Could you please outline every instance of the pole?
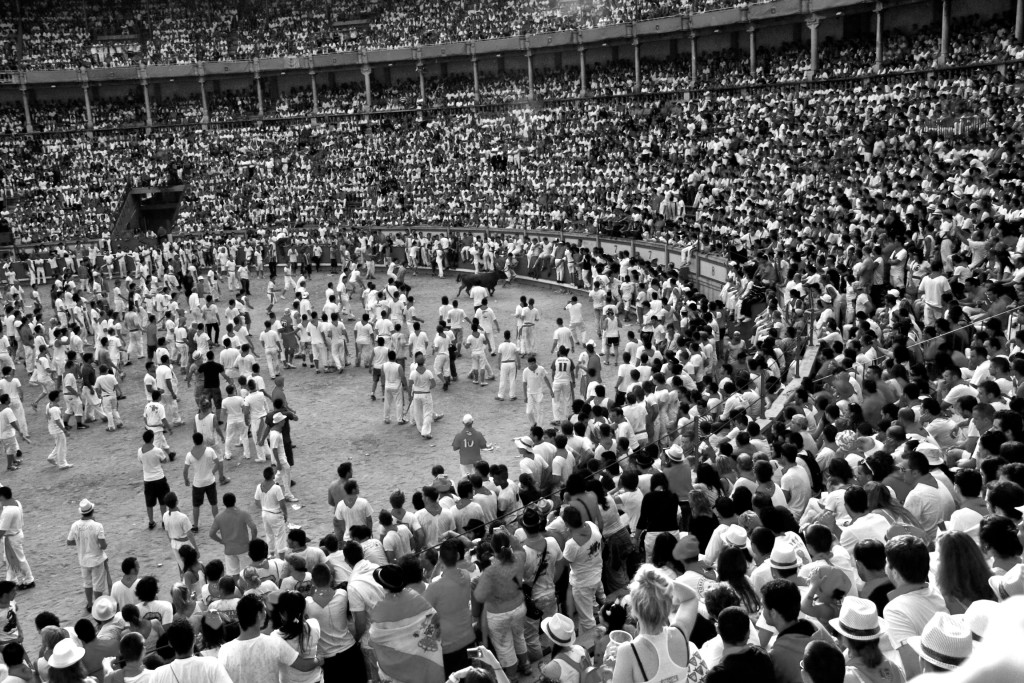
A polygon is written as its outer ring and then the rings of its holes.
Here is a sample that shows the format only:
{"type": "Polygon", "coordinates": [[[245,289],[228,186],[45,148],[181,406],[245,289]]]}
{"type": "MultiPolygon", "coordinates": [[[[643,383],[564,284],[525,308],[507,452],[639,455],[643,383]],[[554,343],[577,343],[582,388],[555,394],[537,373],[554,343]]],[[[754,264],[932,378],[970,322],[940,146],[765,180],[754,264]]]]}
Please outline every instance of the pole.
{"type": "Polygon", "coordinates": [[[876,72],[880,72],[883,64],[883,12],[884,10],[882,2],[877,2],[874,11],[876,15],[875,58],[875,64],[876,72]]]}
{"type": "Polygon", "coordinates": [[[1017,0],[1016,7],[1015,36],[1018,42],[1024,41],[1024,0],[1017,0]]]}
{"type": "Polygon", "coordinates": [[[426,103],[425,84],[424,69],[424,65],[422,61],[417,61],[415,69],[416,68],[418,75],[420,98],[423,102],[425,106],[426,103]]]}
{"type": "Polygon", "coordinates": [[[586,61],[585,57],[586,49],[584,45],[579,45],[577,49],[579,56],[580,89],[580,97],[586,97],[587,91],[586,68],[586,61]]]}
{"type": "Polygon", "coordinates": [[[535,97],[534,80],[532,61],[532,51],[528,48],[525,53],[527,61],[527,69],[529,92],[529,99],[532,101],[535,97]]]}
{"type": "MultiPolygon", "coordinates": [[[[317,116],[319,112],[318,93],[316,78],[316,71],[314,68],[310,68],[309,73],[311,86],[312,102],[312,111],[314,116],[317,116]]],[[[312,64],[312,57],[309,62],[312,64]]]]}
{"type": "Polygon", "coordinates": [[[364,78],[364,94],[367,112],[372,108],[371,76],[372,69],[369,65],[364,63],[361,68],[361,72],[364,78]]]}
{"type": "Polygon", "coordinates": [[[810,31],[810,68],[812,77],[818,72],[818,29],[820,22],[819,18],[815,15],[811,15],[806,24],[810,31]]]}
{"type": "Polygon", "coordinates": [[[943,0],[941,9],[942,13],[941,20],[941,38],[940,53],[938,61],[940,66],[944,66],[948,62],[949,48],[950,18],[950,0],[943,0]]]}
{"type": "Polygon", "coordinates": [[[697,36],[696,32],[691,32],[690,35],[691,63],[691,85],[695,85],[697,81],[697,36]]]}
{"type": "Polygon", "coordinates": [[[89,89],[89,83],[83,69],[83,80],[81,85],[83,93],[86,117],[87,128],[90,130],[94,129],[94,121],[91,107],[91,103],[89,89]]]}
{"type": "Polygon", "coordinates": [[[633,90],[634,94],[639,94],[641,90],[641,76],[640,53],[639,45],[640,45],[639,36],[634,35],[632,39],[634,58],[634,81],[633,90]]]}
{"type": "Polygon", "coordinates": [[[198,81],[200,89],[202,108],[202,123],[204,126],[208,125],[210,120],[208,104],[205,88],[205,77],[200,74],[198,81]]]}
{"type": "Polygon", "coordinates": [[[474,100],[474,104],[479,104],[480,99],[479,88],[478,58],[474,53],[471,57],[473,76],[474,100]]]}
{"type": "Polygon", "coordinates": [[[143,94],[147,129],[152,127],[152,122],[151,105],[148,87],[148,81],[146,78],[142,78],[140,82],[143,94]]]}
{"type": "Polygon", "coordinates": [[[30,108],[27,85],[24,80],[24,76],[22,73],[22,80],[19,86],[21,92],[24,114],[25,129],[27,133],[33,133],[33,127],[30,108]]]}
{"type": "Polygon", "coordinates": [[[747,26],[749,49],[749,72],[752,79],[756,74],[756,29],[753,24],[747,26]]]}

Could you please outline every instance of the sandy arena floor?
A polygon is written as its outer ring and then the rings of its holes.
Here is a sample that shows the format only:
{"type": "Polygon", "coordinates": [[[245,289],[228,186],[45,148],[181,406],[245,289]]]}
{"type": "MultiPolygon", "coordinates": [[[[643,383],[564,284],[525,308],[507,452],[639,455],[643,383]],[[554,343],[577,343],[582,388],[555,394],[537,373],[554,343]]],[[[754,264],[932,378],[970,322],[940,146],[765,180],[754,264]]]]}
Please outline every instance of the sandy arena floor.
{"type": "MultiPolygon", "coordinates": [[[[507,463],[513,476],[518,476],[518,457],[511,440],[527,431],[521,381],[517,377],[517,402],[496,402],[497,380],[482,388],[468,382],[469,360],[465,356],[457,362],[460,378],[446,393],[435,389],[435,411],[446,417],[434,426],[434,440],[423,441],[413,426],[383,425],[383,401],[369,401],[370,378],[365,370],[350,368],[342,374],[317,375],[301,367],[286,372],[288,400],[301,419],[292,429],[296,452],[292,474],[301,508],[290,512],[290,520],[303,526],[314,541],[333,529],[326,491],[340,462],[351,460],[363,494],[378,512],[390,492],[400,487],[410,499],[414,490],[430,482],[430,467],[441,463],[454,478],[458,475],[458,454],[450,448],[465,412],[474,414],[476,427],[497,447],[487,458],[507,463]]],[[[25,446],[23,468],[0,476],[25,507],[26,552],[38,585],[17,598],[28,653],[35,658],[40,641],[31,620],[42,610],[54,611],[67,626],[86,615],[76,552],[65,545],[68,529],[78,517],[78,501],[85,496],[97,505],[96,518],[105,526],[112,579],[119,580],[121,559],[136,555],[143,573],[157,576],[164,599],[177,575],[168,540],[160,528],[148,531],[142,492],[141,468],[135,454],[141,443],[144,367],[138,361],[128,368],[120,410],[127,428],[108,434],[99,422],[69,437],[69,459],[76,467],[62,472],[45,460],[52,447],[41,412],[26,411],[33,443],[25,446]]],[[[502,329],[515,329],[513,314],[520,295],[536,298],[541,317],[536,336],[540,362],[550,365],[552,330],[571,294],[552,287],[519,282],[506,289],[499,288],[491,301],[502,329]]],[[[252,497],[263,467],[237,457],[226,465],[231,484],[218,487],[218,495],[231,491],[260,524],[252,497]]],[[[457,286],[453,277],[410,276],[420,318],[434,321],[442,295],[454,296],[457,286]]],[[[180,457],[168,468],[168,482],[182,501],[182,510],[191,515],[190,500],[182,478],[183,456],[191,445],[191,429],[178,428],[169,441],[180,457]]],[[[207,536],[211,520],[209,508],[203,509],[198,536],[202,561],[221,556],[222,548],[207,536]]],[[[253,279],[253,332],[263,329],[266,281],[253,279]]],[[[182,415],[188,425],[195,412],[195,403],[179,372],[182,415]]],[[[309,282],[315,306],[322,306],[324,289],[330,274],[320,273],[309,282]]],[[[586,296],[581,294],[588,336],[596,337],[594,313],[586,296]]],[[[20,368],[27,406],[39,395],[20,368]]],[[[459,305],[472,314],[472,300],[464,294],[459,305]]]]}

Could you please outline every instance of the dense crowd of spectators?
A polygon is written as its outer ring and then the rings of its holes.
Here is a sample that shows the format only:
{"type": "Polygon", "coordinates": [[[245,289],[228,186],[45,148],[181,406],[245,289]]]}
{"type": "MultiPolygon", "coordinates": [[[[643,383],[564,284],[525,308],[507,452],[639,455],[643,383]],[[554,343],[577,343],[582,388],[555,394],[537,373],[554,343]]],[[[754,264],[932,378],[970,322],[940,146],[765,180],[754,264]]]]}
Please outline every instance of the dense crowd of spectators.
{"type": "MultiPolygon", "coordinates": [[[[882,69],[875,67],[875,42],[863,39],[824,40],[820,47],[817,80],[898,73],[935,67],[938,57],[938,26],[909,35],[898,32],[885,33],[882,69]]],[[[753,75],[747,50],[733,49],[701,54],[697,63],[697,85],[731,87],[805,81],[810,71],[810,59],[805,45],[794,43],[775,48],[757,47],[753,75]]],[[[425,101],[421,96],[418,77],[399,79],[389,85],[371,78],[372,110],[384,111],[473,106],[477,101],[471,73],[456,73],[442,77],[430,75],[425,78],[425,101]]],[[[1024,49],[996,21],[959,23],[951,37],[949,65],[958,65],[1024,58],[1024,49]]],[[[670,93],[693,87],[688,53],[672,59],[658,61],[642,59],[639,93],[670,93]]],[[[529,85],[524,66],[510,65],[502,72],[480,71],[478,104],[485,105],[529,100],[529,85]]],[[[635,69],[632,60],[587,65],[587,96],[627,96],[635,90],[635,69]]],[[[75,130],[86,126],[84,100],[46,101],[32,102],[33,121],[36,131],[75,130]]],[[[581,94],[577,62],[567,61],[560,70],[539,67],[534,70],[534,98],[541,100],[573,99],[581,94]]],[[[366,111],[365,92],[360,74],[353,81],[318,85],[318,105],[321,114],[357,114],[366,111]]],[[[259,112],[255,88],[207,95],[211,121],[218,122],[255,117],[259,112]]],[[[313,113],[311,89],[304,87],[285,92],[263,91],[265,117],[309,116],[313,113]]],[[[154,123],[199,122],[202,118],[201,99],[197,96],[151,101],[154,123]]],[[[146,121],[140,102],[121,107],[122,102],[93,99],[95,127],[130,125],[146,121]]],[[[7,106],[4,122],[7,131],[21,130],[14,107],[7,106]]]]}
{"type": "MultiPolygon", "coordinates": [[[[20,22],[11,9],[0,13],[0,34],[13,37],[3,42],[0,63],[34,69],[173,63],[279,57],[457,42],[607,25],[676,14],[692,7],[682,0],[645,0],[639,3],[622,0],[581,0],[571,3],[531,0],[526,3],[494,0],[481,4],[390,0],[378,4],[372,13],[350,0],[276,0],[272,2],[233,0],[213,5],[195,0],[150,0],[141,6],[128,0],[112,3],[65,3],[52,0],[22,3],[20,22]],[[22,41],[16,38],[21,25],[22,41]]],[[[972,60],[1001,49],[990,33],[977,33],[950,56],[956,62],[972,60]]],[[[935,45],[893,46],[888,55],[901,62],[919,62],[936,52],[935,45]]],[[[730,0],[692,4],[695,11],[711,10],[736,3],[730,0]]],[[[991,28],[1005,27],[1008,23],[992,22],[991,28]]]]}
{"type": "MultiPolygon", "coordinates": [[[[417,223],[523,228],[605,226],[679,242],[700,226],[705,236],[787,204],[795,193],[808,191],[828,169],[861,164],[863,153],[891,135],[924,134],[935,144],[999,147],[1001,130],[1016,117],[1015,70],[1004,77],[995,71],[947,76],[932,83],[884,81],[813,85],[792,93],[768,90],[750,96],[712,91],[685,102],[664,99],[570,102],[539,109],[504,109],[488,112],[449,111],[423,120],[416,113],[365,122],[357,118],[317,124],[172,132],[153,138],[124,134],[2,141],[8,161],[2,178],[4,195],[23,198],[12,208],[10,221],[23,239],[59,224],[76,235],[97,234],[119,200],[126,175],[161,177],[172,162],[192,186],[180,220],[199,229],[263,225],[273,221],[334,223],[343,221],[417,223]],[[973,138],[954,137],[952,125],[966,114],[988,122],[973,138]],[[665,213],[658,207],[672,193],[678,208],[665,213]],[[829,154],[822,158],[821,140],[828,140],[829,154]]],[[[256,106],[254,93],[209,97],[215,117],[251,116],[256,106]]],[[[874,181],[874,164],[856,170],[858,182],[867,188],[874,181]]],[[[885,145],[894,169],[903,156],[899,143],[885,145]]],[[[330,93],[321,89],[322,107],[331,105],[330,93]]],[[[356,85],[341,99],[355,102],[356,85]]],[[[952,160],[968,172],[969,160],[952,160]]]]}

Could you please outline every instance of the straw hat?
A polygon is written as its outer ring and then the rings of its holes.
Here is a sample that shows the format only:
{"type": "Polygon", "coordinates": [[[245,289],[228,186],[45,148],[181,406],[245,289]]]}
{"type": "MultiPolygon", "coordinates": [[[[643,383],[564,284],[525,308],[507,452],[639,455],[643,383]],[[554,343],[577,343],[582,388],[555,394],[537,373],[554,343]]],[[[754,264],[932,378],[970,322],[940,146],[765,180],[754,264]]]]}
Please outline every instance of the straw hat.
{"type": "Polygon", "coordinates": [[[970,656],[973,646],[971,632],[963,615],[950,615],[946,613],[936,613],[925,626],[921,636],[914,636],[908,639],[908,644],[922,659],[944,670],[954,670],[970,656]]]}
{"type": "Polygon", "coordinates": [[[557,612],[553,616],[545,618],[541,622],[540,627],[541,631],[549,637],[553,643],[562,647],[571,647],[575,641],[576,637],[573,621],[565,615],[557,612]]]}
{"type": "Polygon", "coordinates": [[[665,451],[665,456],[671,461],[675,463],[681,463],[684,458],[684,452],[681,446],[674,444],[665,451]]]}
{"type": "Polygon", "coordinates": [[[118,612],[117,602],[112,597],[103,595],[97,598],[94,602],[91,611],[91,615],[97,622],[103,622],[111,620],[118,612]]]}
{"type": "Polygon", "coordinates": [[[970,628],[973,640],[978,641],[982,640],[988,627],[990,618],[997,607],[999,603],[989,600],[975,600],[967,609],[964,614],[964,618],[970,628]]]}
{"type": "Polygon", "coordinates": [[[769,560],[770,567],[779,570],[785,570],[796,569],[799,565],[795,549],[789,544],[785,542],[776,542],[772,550],[769,560]]]}
{"type": "Polygon", "coordinates": [[[843,600],[839,616],[829,620],[829,624],[834,630],[850,640],[867,641],[878,639],[886,629],[885,621],[878,616],[877,606],[870,600],[857,597],[848,597],[843,600]]]}
{"type": "Polygon", "coordinates": [[[68,638],[58,642],[54,647],[53,652],[47,660],[47,664],[54,669],[65,669],[79,662],[85,656],[85,648],[78,646],[72,639],[68,638]]]}
{"type": "Polygon", "coordinates": [[[1018,564],[1009,570],[1003,575],[993,576],[989,578],[989,585],[996,594],[999,600],[1001,601],[1015,595],[1024,595],[1024,565],[1018,564]]]}
{"type": "Polygon", "coordinates": [[[746,548],[748,539],[747,531],[741,526],[737,524],[731,524],[722,535],[722,540],[728,545],[740,548],[746,548]]]}

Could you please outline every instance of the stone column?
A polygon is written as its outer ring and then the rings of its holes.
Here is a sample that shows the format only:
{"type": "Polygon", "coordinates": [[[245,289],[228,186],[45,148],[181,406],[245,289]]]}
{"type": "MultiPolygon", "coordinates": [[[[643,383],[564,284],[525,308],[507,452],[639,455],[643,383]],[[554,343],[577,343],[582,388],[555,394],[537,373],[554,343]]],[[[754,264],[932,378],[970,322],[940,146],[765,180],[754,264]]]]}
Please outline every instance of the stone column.
{"type": "Polygon", "coordinates": [[[204,76],[200,74],[198,81],[200,89],[202,108],[202,123],[204,126],[209,124],[210,118],[207,97],[205,89],[205,84],[206,80],[204,76]]]}
{"type": "Polygon", "coordinates": [[[83,79],[81,85],[84,98],[87,128],[90,130],[94,129],[94,121],[91,106],[91,102],[89,90],[89,82],[83,72],[83,79]]]}
{"type": "Polygon", "coordinates": [[[877,2],[873,11],[876,15],[875,56],[875,63],[876,71],[880,71],[883,64],[883,14],[884,10],[882,2],[877,2]]]}
{"type": "Polygon", "coordinates": [[[527,47],[525,54],[527,61],[527,69],[529,93],[528,98],[532,101],[535,97],[534,78],[532,64],[532,51],[527,47]]]}
{"type": "Polygon", "coordinates": [[[691,32],[690,35],[691,63],[690,73],[691,77],[691,84],[696,84],[697,80],[697,36],[696,32],[691,32]]]}
{"type": "Polygon", "coordinates": [[[634,63],[634,80],[633,93],[640,93],[641,89],[641,75],[640,52],[639,48],[640,42],[638,36],[634,35],[632,39],[634,63]]]}
{"type": "Polygon", "coordinates": [[[812,73],[812,77],[817,73],[819,64],[818,59],[818,28],[821,20],[815,15],[807,19],[806,24],[810,31],[810,68],[812,73]]]}
{"type": "Polygon", "coordinates": [[[22,74],[22,80],[19,85],[19,88],[21,92],[24,114],[25,129],[27,133],[33,133],[33,128],[30,105],[29,102],[27,85],[24,81],[24,77],[22,74]]]}
{"type": "Polygon", "coordinates": [[[147,127],[152,127],[152,122],[151,105],[148,87],[148,80],[144,77],[139,81],[143,92],[145,109],[146,123],[147,127]]]}
{"type": "Polygon", "coordinates": [[[756,29],[754,25],[750,23],[747,27],[749,50],[749,72],[752,79],[756,74],[756,29]]]}
{"type": "Polygon", "coordinates": [[[425,83],[424,70],[424,65],[422,61],[417,61],[415,68],[418,74],[420,98],[423,102],[425,106],[426,103],[425,83]]]}
{"type": "Polygon", "coordinates": [[[478,58],[474,53],[471,57],[473,76],[474,102],[475,104],[479,104],[480,99],[479,88],[478,58]]]}
{"type": "Polygon", "coordinates": [[[253,75],[258,104],[258,114],[260,118],[264,117],[264,105],[261,81],[261,74],[258,60],[253,60],[253,75]]]}
{"type": "Polygon", "coordinates": [[[583,45],[578,45],[577,49],[579,56],[580,95],[580,97],[586,97],[587,93],[586,64],[586,57],[585,59],[586,47],[583,45]]]}
{"type": "Polygon", "coordinates": [[[1015,36],[1018,42],[1024,41],[1024,0],[1017,0],[1016,9],[1015,32],[1015,36]]]}
{"type": "Polygon", "coordinates": [[[941,36],[940,53],[938,59],[938,65],[943,66],[947,64],[949,53],[950,14],[950,0],[943,0],[941,11],[941,36]]]}
{"type": "MultiPolygon", "coordinates": [[[[313,116],[317,116],[319,112],[318,93],[316,78],[316,70],[311,66],[309,71],[312,99],[312,110],[313,116]]],[[[310,63],[312,66],[312,58],[310,58],[310,63]]]]}
{"type": "Polygon", "coordinates": [[[364,78],[364,85],[366,108],[368,110],[372,109],[372,102],[371,79],[372,69],[369,65],[364,63],[361,68],[361,72],[364,78]]]}

